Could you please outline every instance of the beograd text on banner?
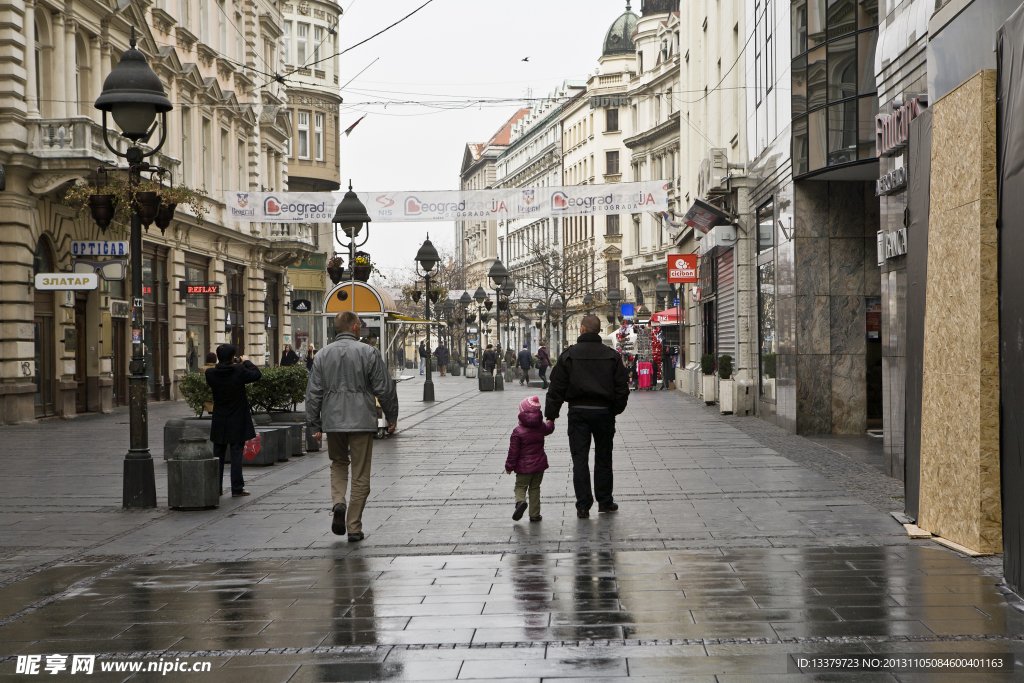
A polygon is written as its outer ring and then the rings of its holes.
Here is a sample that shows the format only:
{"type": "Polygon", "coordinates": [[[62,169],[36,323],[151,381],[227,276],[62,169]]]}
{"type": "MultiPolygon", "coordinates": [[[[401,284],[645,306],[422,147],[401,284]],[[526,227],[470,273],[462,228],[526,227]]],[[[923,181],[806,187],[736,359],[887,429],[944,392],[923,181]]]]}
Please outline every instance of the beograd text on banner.
{"type": "MultiPolygon", "coordinates": [[[[531,219],[565,216],[607,215],[667,211],[669,184],[665,181],[555,187],[452,191],[402,192],[367,192],[357,193],[374,223],[396,222],[531,219]]],[[[329,222],[345,193],[340,192],[226,192],[224,196],[229,221],[285,223],[329,222]]]]}

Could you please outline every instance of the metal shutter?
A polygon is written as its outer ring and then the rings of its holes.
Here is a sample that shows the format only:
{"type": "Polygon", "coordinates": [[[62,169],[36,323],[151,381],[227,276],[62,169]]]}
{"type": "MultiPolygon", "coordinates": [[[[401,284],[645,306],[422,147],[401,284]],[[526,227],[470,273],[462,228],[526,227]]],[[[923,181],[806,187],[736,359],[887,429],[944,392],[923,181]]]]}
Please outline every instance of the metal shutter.
{"type": "Polygon", "coordinates": [[[727,354],[733,358],[735,368],[737,341],[736,318],[736,298],[734,256],[734,250],[730,249],[717,258],[717,281],[716,290],[717,316],[717,352],[719,356],[727,354]]]}

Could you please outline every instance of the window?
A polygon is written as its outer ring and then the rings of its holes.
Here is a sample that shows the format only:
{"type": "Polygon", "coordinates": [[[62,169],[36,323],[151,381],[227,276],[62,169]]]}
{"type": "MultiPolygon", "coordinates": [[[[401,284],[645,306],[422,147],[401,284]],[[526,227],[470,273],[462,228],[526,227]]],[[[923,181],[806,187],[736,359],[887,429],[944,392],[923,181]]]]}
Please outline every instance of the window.
{"type": "Polygon", "coordinates": [[[638,214],[633,214],[633,237],[634,253],[639,253],[642,247],[641,242],[641,233],[640,229],[641,221],[641,216],[638,214]]]}
{"type": "Polygon", "coordinates": [[[199,0],[200,41],[204,44],[209,45],[210,43],[209,28],[209,8],[206,0],[199,0]]]}
{"type": "Polygon", "coordinates": [[[284,21],[283,46],[284,60],[286,64],[292,64],[291,46],[293,23],[292,21],[284,21]]]}
{"type": "Polygon", "coordinates": [[[183,26],[187,29],[191,28],[191,16],[190,8],[191,0],[179,0],[180,19],[183,26]]]}
{"type": "Polygon", "coordinates": [[[300,112],[298,114],[298,157],[301,159],[309,159],[309,112],[300,112]]]}
{"type": "Polygon", "coordinates": [[[237,176],[236,181],[238,190],[245,191],[249,189],[248,175],[246,168],[246,157],[245,140],[239,139],[237,145],[237,176]]]}
{"type": "Polygon", "coordinates": [[[759,392],[761,397],[771,401],[775,401],[777,335],[776,333],[775,284],[775,265],[773,260],[758,266],[758,315],[760,382],[759,392]]]}
{"type": "Polygon", "coordinates": [[[212,124],[211,120],[203,117],[201,127],[202,140],[201,138],[202,151],[202,176],[201,180],[203,188],[207,190],[212,188],[213,145],[212,134],[212,124]]]}
{"type": "Polygon", "coordinates": [[[318,26],[314,28],[314,36],[313,59],[315,65],[320,59],[320,45],[322,44],[324,35],[324,29],[318,26]]]}
{"type": "Polygon", "coordinates": [[[314,129],[315,156],[318,161],[324,160],[324,147],[323,140],[324,134],[323,130],[324,126],[324,114],[316,112],[314,120],[315,124],[314,129]]]}
{"type": "Polygon", "coordinates": [[[606,235],[618,235],[620,230],[620,215],[606,215],[606,235]]]}
{"type": "Polygon", "coordinates": [[[764,66],[765,70],[764,84],[766,93],[771,92],[774,84],[775,69],[774,68],[775,63],[774,42],[773,38],[774,28],[774,21],[773,4],[772,0],[765,0],[765,12],[764,16],[765,36],[764,66]]]}
{"type": "Polygon", "coordinates": [[[227,17],[225,9],[225,4],[224,0],[217,0],[218,12],[218,48],[222,53],[226,53],[228,48],[227,29],[227,17]]]}
{"type": "Polygon", "coordinates": [[[292,137],[294,133],[292,118],[292,113],[290,110],[286,112],[287,124],[286,131],[287,129],[288,136],[285,140],[285,153],[288,157],[292,157],[294,154],[292,144],[292,137]]]}
{"type": "Polygon", "coordinates": [[[662,104],[662,96],[659,94],[654,97],[654,124],[656,125],[661,122],[662,104]]]}
{"type": "Polygon", "coordinates": [[[757,238],[757,246],[758,252],[762,252],[773,247],[774,245],[775,224],[774,219],[774,208],[773,201],[770,200],[758,209],[757,216],[758,231],[757,238]]]}
{"type": "Polygon", "coordinates": [[[632,129],[635,134],[639,130],[638,121],[638,108],[636,104],[631,106],[632,116],[632,129]]]}
{"type": "Polygon", "coordinates": [[[236,61],[243,62],[245,57],[244,42],[244,22],[243,15],[239,13],[236,13],[235,18],[236,37],[235,42],[235,57],[236,61]]]}
{"type": "Polygon", "coordinates": [[[619,289],[620,281],[620,266],[618,261],[612,260],[606,262],[606,271],[607,291],[610,292],[619,289]]]}
{"type": "Polygon", "coordinates": [[[606,114],[606,132],[612,132],[619,131],[619,120],[618,116],[619,112],[618,108],[608,108],[605,110],[606,114]]]}
{"type": "Polygon", "coordinates": [[[220,156],[221,168],[220,170],[221,190],[227,190],[231,189],[230,177],[229,152],[229,131],[222,128],[220,136],[220,156]]]}
{"type": "Polygon", "coordinates": [[[189,108],[183,107],[181,111],[181,130],[180,153],[182,164],[183,180],[186,185],[192,186],[194,182],[192,165],[193,161],[191,153],[191,141],[192,137],[191,124],[191,113],[189,108]]]}
{"type": "Polygon", "coordinates": [[[305,66],[307,59],[309,24],[301,23],[297,23],[297,49],[296,64],[300,67],[305,66]]]}

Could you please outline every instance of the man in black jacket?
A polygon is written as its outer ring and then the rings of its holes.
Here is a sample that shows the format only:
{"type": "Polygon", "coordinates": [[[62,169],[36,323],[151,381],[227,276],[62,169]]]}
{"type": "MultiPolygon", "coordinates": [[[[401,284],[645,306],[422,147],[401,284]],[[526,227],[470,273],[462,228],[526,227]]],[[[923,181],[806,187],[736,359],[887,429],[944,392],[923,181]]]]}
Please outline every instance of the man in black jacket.
{"type": "Polygon", "coordinates": [[[497,356],[491,344],[487,344],[482,357],[482,367],[484,371],[490,374],[493,374],[497,363],[497,356]]]}
{"type": "Polygon", "coordinates": [[[519,352],[516,363],[522,374],[520,381],[521,385],[527,384],[529,380],[529,375],[528,374],[533,365],[533,357],[529,350],[528,344],[524,344],[523,349],[519,352]]]}
{"type": "Polygon", "coordinates": [[[629,396],[628,377],[618,352],[604,344],[599,334],[601,324],[598,316],[588,315],[583,320],[577,343],[562,353],[552,371],[546,400],[545,415],[550,421],[558,418],[562,404],[568,401],[568,436],[573,465],[573,480],[578,518],[587,518],[596,496],[599,512],[613,512],[619,509],[612,496],[613,486],[612,453],[615,417],[625,410],[629,396]],[[591,436],[595,449],[593,494],[591,490],[589,463],[591,436]]]}
{"type": "Polygon", "coordinates": [[[437,360],[437,364],[440,376],[442,377],[446,376],[446,370],[449,360],[449,352],[443,341],[439,341],[438,345],[434,352],[434,354],[437,360]]]}
{"type": "Polygon", "coordinates": [[[231,467],[231,488],[233,497],[248,496],[249,492],[245,491],[242,470],[244,443],[256,436],[245,388],[246,384],[258,381],[261,377],[261,371],[243,355],[239,363],[234,363],[235,347],[230,344],[221,344],[216,351],[218,362],[216,366],[205,371],[206,382],[212,389],[214,409],[213,407],[210,439],[214,445],[214,455],[220,459],[220,475],[223,482],[226,453],[230,447],[231,467]]]}

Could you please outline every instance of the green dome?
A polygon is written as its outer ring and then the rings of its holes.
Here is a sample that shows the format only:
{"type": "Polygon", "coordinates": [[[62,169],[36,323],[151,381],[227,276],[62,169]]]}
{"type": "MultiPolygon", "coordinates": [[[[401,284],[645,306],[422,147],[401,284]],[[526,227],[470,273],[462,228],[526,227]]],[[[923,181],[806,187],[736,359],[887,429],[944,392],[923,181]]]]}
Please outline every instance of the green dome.
{"type": "Polygon", "coordinates": [[[611,56],[635,53],[635,45],[632,40],[632,35],[636,31],[638,17],[631,10],[630,3],[627,2],[626,10],[621,16],[617,18],[608,31],[604,43],[603,56],[611,56]]]}

